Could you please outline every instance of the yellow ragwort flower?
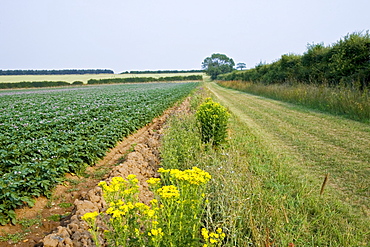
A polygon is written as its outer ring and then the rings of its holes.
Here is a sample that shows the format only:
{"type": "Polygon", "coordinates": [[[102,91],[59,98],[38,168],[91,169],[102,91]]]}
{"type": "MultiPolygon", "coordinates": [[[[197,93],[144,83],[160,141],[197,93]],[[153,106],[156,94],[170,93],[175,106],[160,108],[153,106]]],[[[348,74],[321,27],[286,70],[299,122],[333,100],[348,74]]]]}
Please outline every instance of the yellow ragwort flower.
{"type": "Polygon", "coordinates": [[[168,198],[166,199],[172,198],[176,198],[180,197],[180,195],[179,191],[176,186],[172,185],[168,185],[170,186],[164,186],[158,189],[157,192],[161,197],[162,198],[168,198]]]}
{"type": "Polygon", "coordinates": [[[126,183],[127,181],[122,177],[113,177],[111,181],[111,184],[115,184],[126,183]]]}
{"type": "Polygon", "coordinates": [[[170,169],[165,169],[161,167],[161,168],[158,169],[158,173],[166,173],[170,172],[170,169]]]}
{"type": "Polygon", "coordinates": [[[150,209],[151,208],[143,203],[138,202],[136,203],[135,204],[135,208],[140,209],[138,210],[146,211],[150,209]]]}
{"type": "Polygon", "coordinates": [[[211,238],[210,239],[210,243],[212,243],[213,244],[218,242],[218,240],[211,238]]]}
{"type": "Polygon", "coordinates": [[[153,217],[155,214],[155,210],[149,209],[148,211],[147,209],[147,214],[149,217],[153,217]]]}
{"type": "Polygon", "coordinates": [[[136,179],[136,175],[132,174],[129,174],[127,177],[128,180],[132,180],[136,179]]]}
{"type": "Polygon", "coordinates": [[[181,171],[177,169],[171,169],[170,171],[170,175],[178,180],[187,182],[194,185],[200,185],[205,184],[211,179],[211,175],[209,173],[202,170],[196,167],[191,168],[193,169],[184,170],[186,171],[181,171]]]}
{"type": "Polygon", "coordinates": [[[99,214],[98,212],[94,211],[95,212],[85,213],[81,218],[81,219],[87,221],[91,219],[91,220],[95,220],[96,218],[99,214]]]}
{"type": "Polygon", "coordinates": [[[165,234],[163,233],[161,228],[157,228],[159,229],[153,229],[147,234],[150,236],[162,236],[165,234]]]}
{"type": "Polygon", "coordinates": [[[202,228],[201,231],[201,233],[204,239],[207,240],[209,237],[208,230],[206,228],[202,228]]]}
{"type": "Polygon", "coordinates": [[[153,205],[158,205],[158,200],[157,199],[153,199],[149,202],[153,205]]]}
{"type": "Polygon", "coordinates": [[[118,210],[114,210],[112,213],[112,217],[114,218],[118,218],[125,215],[125,212],[117,209],[118,210]]]}
{"type": "Polygon", "coordinates": [[[160,184],[160,178],[149,178],[147,181],[148,184],[152,186],[155,186],[160,184]]]}
{"type": "Polygon", "coordinates": [[[104,181],[100,181],[98,184],[98,186],[103,187],[107,186],[107,183],[104,181]]]}

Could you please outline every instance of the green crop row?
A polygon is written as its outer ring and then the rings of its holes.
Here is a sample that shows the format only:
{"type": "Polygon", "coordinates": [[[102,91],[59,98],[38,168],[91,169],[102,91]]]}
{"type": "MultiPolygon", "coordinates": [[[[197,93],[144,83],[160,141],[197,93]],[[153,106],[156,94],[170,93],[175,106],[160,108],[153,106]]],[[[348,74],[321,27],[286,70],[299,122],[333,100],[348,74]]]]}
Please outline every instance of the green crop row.
{"type": "Polygon", "coordinates": [[[0,92],[0,225],[15,219],[14,208],[24,205],[32,206],[34,197],[42,195],[48,195],[53,187],[58,183],[66,172],[78,173],[84,170],[87,166],[92,165],[120,140],[134,131],[148,123],[155,117],[160,115],[163,111],[188,94],[198,84],[194,83],[155,83],[149,84],[114,85],[46,90],[39,90],[16,92],[0,92]]]}

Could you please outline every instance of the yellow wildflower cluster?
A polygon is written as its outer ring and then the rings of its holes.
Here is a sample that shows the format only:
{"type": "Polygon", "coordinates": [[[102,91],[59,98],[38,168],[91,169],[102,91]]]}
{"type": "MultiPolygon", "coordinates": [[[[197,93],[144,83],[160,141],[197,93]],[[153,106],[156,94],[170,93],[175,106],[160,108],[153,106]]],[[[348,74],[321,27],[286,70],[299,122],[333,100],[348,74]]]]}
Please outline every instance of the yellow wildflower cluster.
{"type": "Polygon", "coordinates": [[[158,189],[157,192],[160,197],[166,199],[172,198],[176,198],[180,197],[180,193],[176,186],[172,185],[168,185],[170,186],[164,186],[158,189]]]}
{"type": "Polygon", "coordinates": [[[205,184],[211,179],[211,175],[207,172],[200,169],[196,167],[192,167],[194,168],[183,171],[176,169],[165,169],[161,168],[157,171],[160,173],[169,173],[171,177],[172,177],[179,181],[185,181],[191,184],[196,185],[201,185],[205,184]]]}
{"type": "Polygon", "coordinates": [[[160,185],[160,181],[161,182],[160,178],[149,178],[147,181],[147,183],[151,186],[156,186],[160,185]]]}
{"type": "Polygon", "coordinates": [[[125,199],[131,198],[136,195],[139,191],[138,180],[135,175],[131,174],[130,175],[129,174],[125,180],[123,177],[113,177],[109,185],[104,181],[102,181],[98,184],[103,190],[105,198],[108,203],[116,201],[122,198],[127,198],[125,199]]]}
{"type": "Polygon", "coordinates": [[[99,214],[99,213],[95,211],[95,212],[88,213],[84,214],[81,218],[86,221],[95,220],[96,218],[99,214]]]}
{"type": "Polygon", "coordinates": [[[202,228],[201,233],[206,243],[206,244],[203,245],[203,247],[214,246],[221,246],[222,242],[226,235],[222,230],[221,228],[217,228],[216,232],[209,232],[206,228],[202,228]]]}
{"type": "Polygon", "coordinates": [[[110,207],[107,209],[106,213],[112,215],[112,218],[116,218],[124,216],[131,210],[135,210],[141,212],[142,212],[150,217],[153,217],[155,213],[154,210],[151,210],[150,207],[144,204],[139,202],[135,203],[130,202],[124,203],[123,201],[119,201],[116,203],[110,203],[110,207]]]}
{"type": "MultiPolygon", "coordinates": [[[[98,235],[97,231],[99,228],[96,224],[96,219],[99,214],[99,213],[95,211],[93,212],[87,213],[82,216],[81,219],[85,221],[90,225],[91,229],[89,229],[89,233],[90,232],[95,243],[98,243],[98,235]]],[[[97,246],[99,246],[98,244],[97,246]]]]}
{"type": "MultiPolygon", "coordinates": [[[[203,208],[203,204],[205,197],[206,183],[212,178],[208,173],[194,166],[192,169],[181,171],[177,169],[172,169],[166,170],[162,168],[158,171],[162,173],[162,179],[158,178],[151,178],[146,181],[153,192],[156,199],[151,200],[149,206],[139,202],[138,192],[139,194],[138,180],[135,175],[130,175],[125,178],[119,177],[112,178],[109,185],[105,182],[100,182],[99,185],[102,189],[104,198],[108,205],[108,209],[103,214],[102,219],[110,218],[107,222],[107,230],[103,232],[109,246],[130,246],[134,243],[142,246],[159,247],[166,243],[176,244],[183,246],[186,241],[178,234],[174,235],[173,233],[179,231],[183,234],[189,236],[193,239],[199,239],[199,230],[201,226],[200,218],[203,208]],[[169,185],[161,186],[168,183],[169,185]]],[[[218,230],[213,233],[209,233],[205,228],[202,232],[206,246],[220,246],[225,235],[218,230]]],[[[92,229],[91,230],[95,242],[98,247],[99,239],[99,233],[98,228],[94,226],[98,212],[86,213],[81,219],[87,220],[92,229]]]]}
{"type": "Polygon", "coordinates": [[[164,233],[162,232],[162,228],[157,228],[159,229],[153,229],[147,234],[150,236],[155,236],[162,235],[163,237],[164,233]]]}
{"type": "Polygon", "coordinates": [[[109,187],[105,181],[101,181],[98,185],[98,186],[102,187],[104,191],[111,192],[115,192],[119,191],[124,187],[127,182],[124,178],[120,177],[113,177],[109,187]]]}

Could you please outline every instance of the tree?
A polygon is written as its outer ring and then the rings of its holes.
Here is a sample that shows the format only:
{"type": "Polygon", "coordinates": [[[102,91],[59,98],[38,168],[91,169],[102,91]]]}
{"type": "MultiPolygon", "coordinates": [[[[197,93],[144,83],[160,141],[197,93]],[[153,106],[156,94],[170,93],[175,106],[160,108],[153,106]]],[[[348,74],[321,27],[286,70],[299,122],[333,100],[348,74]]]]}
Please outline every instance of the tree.
{"type": "Polygon", "coordinates": [[[230,58],[223,54],[212,54],[211,57],[206,57],[202,63],[202,67],[205,71],[207,75],[210,75],[212,80],[216,79],[218,75],[228,73],[232,71],[235,64],[232,58],[230,58]]]}
{"type": "Polygon", "coordinates": [[[241,62],[239,63],[237,63],[236,68],[242,70],[246,68],[246,64],[241,62]]]}

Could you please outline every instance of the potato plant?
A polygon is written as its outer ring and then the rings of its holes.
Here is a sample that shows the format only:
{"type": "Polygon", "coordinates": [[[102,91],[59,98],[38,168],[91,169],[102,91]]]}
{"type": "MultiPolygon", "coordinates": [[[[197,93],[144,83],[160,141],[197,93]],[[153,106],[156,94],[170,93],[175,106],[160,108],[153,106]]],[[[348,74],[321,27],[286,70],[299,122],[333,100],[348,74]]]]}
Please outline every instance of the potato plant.
{"type": "Polygon", "coordinates": [[[49,195],[51,190],[67,172],[79,173],[105,155],[106,151],[111,148],[120,140],[139,128],[147,124],[154,118],[161,115],[163,111],[188,94],[198,84],[194,83],[152,83],[154,84],[115,85],[57,89],[18,91],[4,91],[0,93],[0,224],[6,224],[10,220],[15,221],[14,208],[24,205],[32,206],[34,197],[42,195],[49,195]]]}

